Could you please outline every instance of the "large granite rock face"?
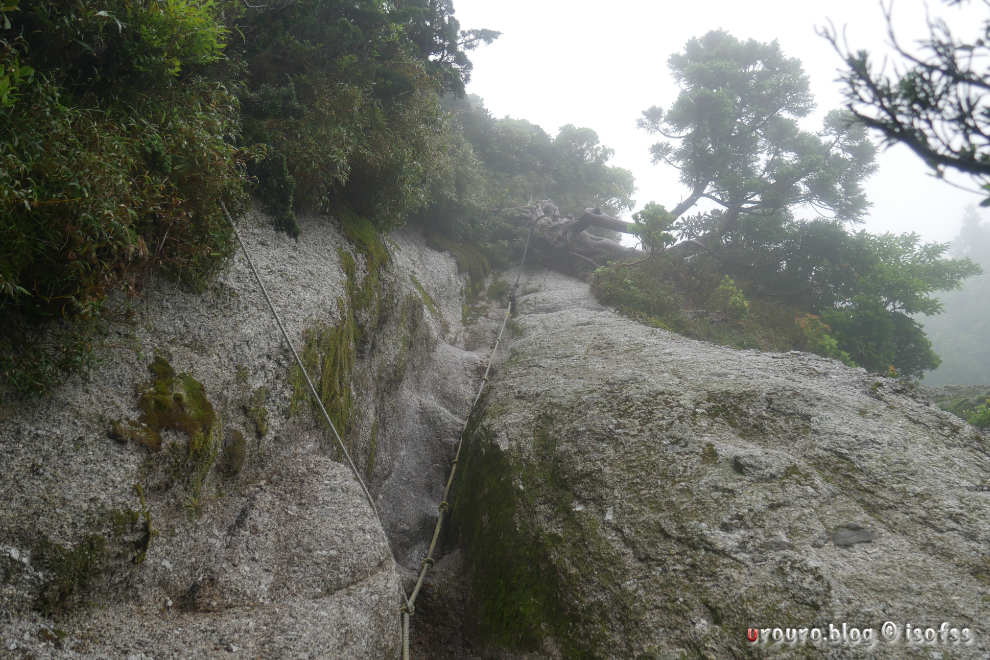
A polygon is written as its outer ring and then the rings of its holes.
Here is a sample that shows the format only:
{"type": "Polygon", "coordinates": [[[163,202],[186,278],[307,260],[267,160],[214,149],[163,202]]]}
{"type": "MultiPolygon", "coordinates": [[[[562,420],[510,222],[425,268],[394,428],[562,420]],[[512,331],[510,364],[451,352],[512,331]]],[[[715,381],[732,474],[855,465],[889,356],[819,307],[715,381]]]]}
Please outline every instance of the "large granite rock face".
{"type": "Polygon", "coordinates": [[[490,644],[567,658],[763,657],[778,651],[789,657],[987,658],[990,650],[990,439],[928,403],[904,384],[807,353],[770,354],[724,348],[637,324],[595,304],[585,283],[543,272],[530,276],[515,320],[522,331],[499,370],[461,467],[452,516],[480,604],[480,632],[490,644]],[[747,642],[748,628],[813,629],[824,630],[825,642],[784,644],[762,629],[758,643],[747,642]],[[917,629],[931,628],[946,642],[918,643],[917,629]],[[829,643],[829,635],[841,637],[845,625],[846,642],[829,643]],[[871,644],[857,633],[872,629],[871,644]]]}
{"type": "MultiPolygon", "coordinates": [[[[75,376],[39,402],[0,404],[0,570],[0,657],[248,657],[397,658],[400,644],[401,564],[417,567],[437,513],[451,448],[473,395],[479,356],[459,348],[467,335],[461,321],[462,280],[451,257],[428,249],[421,238],[405,231],[388,238],[389,262],[377,275],[375,318],[367,319],[350,374],[351,412],[345,437],[357,465],[371,486],[400,564],[394,560],[382,526],[328,434],[293,384],[291,360],[240,250],[215,284],[204,294],[184,293],[168,282],[152,281],[138,297],[111,300],[110,333],[97,348],[95,368],[85,377],[75,376]],[[150,404],[166,428],[152,438],[141,422],[150,404]]],[[[304,240],[297,242],[272,230],[268,219],[254,212],[238,224],[299,352],[308,332],[345,323],[344,295],[348,288],[340,250],[350,251],[363,281],[366,260],[326,219],[302,218],[304,240]]]]}
{"type": "MultiPolygon", "coordinates": [[[[747,643],[747,628],[870,627],[879,639],[881,626],[968,629],[974,643],[783,646],[785,656],[984,658],[990,651],[990,498],[987,438],[898,383],[806,354],[770,355],[713,346],[636,324],[594,304],[584,283],[541,270],[524,277],[510,350],[497,366],[493,388],[472,422],[478,431],[462,458],[449,533],[463,548],[440,559],[413,621],[414,645],[427,657],[740,657],[772,654],[777,646],[747,643]],[[473,593],[466,593],[458,565],[472,574],[473,593]]],[[[497,303],[464,305],[463,282],[451,257],[430,249],[411,231],[388,237],[389,262],[368,281],[366,258],[324,219],[301,219],[305,240],[298,242],[271,230],[267,219],[253,212],[240,226],[297,348],[311,341],[309,361],[350,366],[346,444],[372,490],[382,520],[376,516],[319,419],[310,414],[271,316],[240,252],[205,294],[184,293],[168,282],[152,281],[139,296],[112,300],[109,327],[88,377],[72,376],[49,397],[29,404],[0,400],[0,657],[396,657],[399,649],[400,580],[418,566],[432,529],[452,453],[501,315],[497,303]],[[332,363],[335,345],[355,321],[362,328],[345,360],[332,363]],[[359,289],[365,300],[357,311],[345,304],[359,289]],[[151,416],[163,429],[148,435],[151,416]]]]}

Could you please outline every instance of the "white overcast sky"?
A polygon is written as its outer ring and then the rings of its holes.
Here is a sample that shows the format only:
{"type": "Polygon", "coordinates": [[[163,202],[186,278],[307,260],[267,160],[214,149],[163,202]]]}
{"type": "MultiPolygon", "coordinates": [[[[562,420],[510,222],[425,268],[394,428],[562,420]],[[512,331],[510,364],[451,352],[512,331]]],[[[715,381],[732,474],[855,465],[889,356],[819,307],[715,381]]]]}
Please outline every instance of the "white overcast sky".
{"type": "MultiPolygon", "coordinates": [[[[653,105],[669,108],[679,91],[668,73],[667,60],[691,38],[721,28],[741,39],[778,40],[785,55],[801,59],[819,107],[808,130],[818,130],[824,113],[841,105],[841,85],[835,81],[842,60],[814,30],[831,19],[841,30],[844,26],[849,45],[879,55],[890,51],[880,4],[869,0],[829,0],[821,3],[802,0],[613,0],[609,2],[578,0],[454,0],[455,15],[463,29],[490,28],[504,33],[494,44],[471,52],[474,69],[468,92],[481,96],[494,116],[528,119],[553,135],[567,123],[594,128],[603,144],[616,150],[611,164],[630,169],[635,176],[637,209],[652,200],[672,208],[686,193],[674,169],[651,164],[648,149],[654,138],[635,126],[642,111],[653,105]]],[[[897,146],[880,153],[878,172],[865,183],[872,205],[864,228],[872,232],[917,232],[928,240],[949,242],[957,233],[965,206],[978,204],[981,196],[964,192],[933,178],[920,160],[905,147],[897,146]]],[[[903,46],[925,36],[925,3],[920,0],[895,0],[893,8],[895,30],[903,46]]],[[[930,0],[929,11],[944,18],[960,37],[977,35],[986,7],[977,1],[964,8],[947,7],[939,0],[930,0]]],[[[967,178],[954,179],[969,188],[974,187],[967,178]]]]}

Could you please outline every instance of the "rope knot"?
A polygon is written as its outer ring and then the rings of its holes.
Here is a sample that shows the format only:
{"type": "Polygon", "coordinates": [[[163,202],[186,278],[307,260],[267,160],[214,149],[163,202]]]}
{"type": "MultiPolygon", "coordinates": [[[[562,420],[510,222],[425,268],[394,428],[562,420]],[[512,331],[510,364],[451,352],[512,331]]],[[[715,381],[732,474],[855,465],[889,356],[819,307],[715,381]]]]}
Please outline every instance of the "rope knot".
{"type": "Polygon", "coordinates": [[[449,510],[449,505],[447,501],[445,500],[439,503],[438,509],[440,513],[445,513],[449,510]]]}

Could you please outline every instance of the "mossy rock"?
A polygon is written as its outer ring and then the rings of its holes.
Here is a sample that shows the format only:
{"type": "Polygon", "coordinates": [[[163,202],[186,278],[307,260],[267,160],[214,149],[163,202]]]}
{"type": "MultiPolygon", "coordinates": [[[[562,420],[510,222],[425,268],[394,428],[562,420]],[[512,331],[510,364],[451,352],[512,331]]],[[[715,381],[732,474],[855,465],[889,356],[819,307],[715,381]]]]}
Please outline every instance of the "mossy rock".
{"type": "Polygon", "coordinates": [[[436,234],[427,235],[427,244],[434,249],[449,252],[454,258],[459,272],[468,274],[467,298],[472,302],[484,291],[484,283],[491,271],[491,266],[485,254],[477,247],[467,243],[461,243],[436,234]]]}
{"type": "Polygon", "coordinates": [[[253,425],[257,437],[261,438],[268,434],[268,411],[265,405],[268,395],[268,388],[264,386],[260,386],[251,393],[249,400],[243,407],[244,412],[253,425]]]}
{"type": "Polygon", "coordinates": [[[143,563],[157,531],[153,526],[142,486],[136,483],[134,490],[139,499],[139,508],[97,512],[89,527],[92,531],[72,545],[61,545],[42,535],[36,542],[33,551],[34,563],[46,577],[39,590],[35,606],[43,615],[52,616],[89,605],[96,590],[109,581],[121,579],[135,566],[143,563]]]}
{"type": "MultiPolygon", "coordinates": [[[[304,331],[304,346],[301,358],[323,404],[341,437],[345,437],[350,427],[352,402],[351,375],[355,359],[357,327],[353,316],[345,310],[345,319],[337,325],[320,325],[304,331]]],[[[312,401],[309,386],[302,371],[297,365],[293,369],[291,379],[293,384],[292,411],[298,413],[304,401],[311,401],[311,408],[316,418],[322,422],[322,414],[317,403],[312,401]]],[[[342,299],[337,302],[347,310],[346,304],[342,299]]]]}
{"type": "Polygon", "coordinates": [[[234,429],[229,433],[225,439],[220,459],[218,463],[218,468],[222,474],[228,477],[233,477],[239,474],[244,467],[247,457],[247,441],[244,435],[241,431],[234,429]]]}
{"type": "MultiPolygon", "coordinates": [[[[546,416],[534,429],[534,457],[524,457],[500,449],[491,430],[481,424],[484,415],[475,413],[465,434],[469,440],[461,459],[451,499],[453,505],[448,541],[464,546],[475,593],[480,597],[478,617],[479,634],[487,644],[522,651],[540,651],[545,636],[553,637],[566,658],[591,658],[591,651],[604,641],[602,621],[597,614],[575,607],[566,595],[579,587],[582,571],[608,567],[608,552],[598,521],[571,509],[567,488],[560,471],[555,468],[556,435],[552,432],[553,416],[546,416]],[[563,513],[544,529],[533,524],[530,513],[537,510],[545,511],[552,500],[554,513],[563,513]],[[566,511],[560,505],[567,499],[566,511]]],[[[619,600],[610,616],[636,618],[631,603],[627,611],[619,600]]]]}
{"type": "Polygon", "coordinates": [[[83,604],[94,582],[108,569],[109,557],[106,538],[101,534],[89,534],[72,546],[65,546],[55,543],[44,537],[40,541],[34,552],[38,559],[37,563],[49,576],[39,592],[37,606],[40,611],[47,616],[70,610],[83,604]]]}
{"type": "Polygon", "coordinates": [[[200,382],[188,374],[177,375],[165,358],[158,355],[148,368],[153,377],[149,386],[140,394],[138,406],[141,411],[140,421],[151,433],[155,440],[152,449],[158,450],[161,446],[160,432],[167,429],[183,432],[191,437],[210,433],[216,420],[216,414],[200,382]]]}
{"type": "Polygon", "coordinates": [[[370,273],[387,264],[390,258],[387,248],[378,230],[371,221],[352,212],[345,210],[339,212],[342,230],[347,238],[367,259],[367,269],[370,273]]]}
{"type": "Polygon", "coordinates": [[[123,441],[133,440],[148,448],[152,454],[141,469],[152,488],[163,491],[180,484],[185,491],[184,502],[191,511],[199,512],[202,502],[203,489],[221,448],[222,428],[219,417],[206,395],[204,386],[190,374],[177,374],[164,356],[158,354],[149,366],[151,380],[138,394],[138,404],[141,414],[138,421],[113,421],[108,434],[113,438],[123,441]],[[164,448],[163,431],[174,431],[186,435],[185,444],[173,443],[164,448]],[[162,458],[152,458],[163,449],[167,449],[162,458]]]}
{"type": "Polygon", "coordinates": [[[410,279],[420,295],[423,303],[434,317],[442,321],[442,314],[438,305],[434,299],[413,274],[410,274],[410,279]]]}

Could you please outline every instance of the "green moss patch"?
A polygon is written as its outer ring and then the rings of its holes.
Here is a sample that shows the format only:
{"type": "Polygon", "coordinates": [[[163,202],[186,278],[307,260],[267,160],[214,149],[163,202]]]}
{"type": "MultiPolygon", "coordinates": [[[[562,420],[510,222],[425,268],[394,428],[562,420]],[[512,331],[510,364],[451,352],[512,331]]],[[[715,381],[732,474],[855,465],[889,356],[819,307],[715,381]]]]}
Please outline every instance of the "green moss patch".
{"type": "Polygon", "coordinates": [[[610,613],[592,612],[575,603],[569,594],[578,592],[582,571],[608,571],[611,564],[598,520],[570,508],[571,494],[557,465],[556,448],[558,440],[551,431],[552,419],[545,415],[534,428],[535,460],[501,450],[486,427],[478,425],[479,414],[472,421],[454,488],[449,538],[465,549],[466,562],[478,600],[478,633],[485,642],[516,650],[539,651],[545,636],[552,635],[566,658],[592,658],[604,639],[604,619],[634,615],[626,611],[618,599],[614,603],[619,611],[610,613]],[[535,510],[546,510],[549,503],[555,524],[537,527],[530,518],[535,510]]]}
{"type": "Polygon", "coordinates": [[[253,425],[258,438],[264,437],[268,431],[268,412],[265,404],[268,394],[268,387],[260,386],[251,393],[249,400],[243,407],[244,412],[253,425]]]}
{"type": "Polygon", "coordinates": [[[43,571],[46,577],[38,593],[36,608],[47,616],[63,613],[89,604],[94,592],[101,585],[125,575],[130,568],[143,562],[157,532],[152,525],[152,521],[141,484],[136,484],[134,490],[139,499],[138,510],[124,509],[96,513],[91,532],[72,545],[60,545],[43,536],[36,542],[33,552],[35,565],[43,571]]]}
{"type": "Polygon", "coordinates": [[[439,320],[442,320],[442,314],[435,300],[412,273],[410,274],[410,278],[415,288],[417,289],[424,304],[433,316],[439,320]]]}
{"type": "Polygon", "coordinates": [[[112,420],[110,423],[110,428],[107,433],[110,438],[125,444],[131,442],[138,444],[152,451],[158,451],[161,447],[161,436],[145,425],[128,420],[112,420]]]}
{"type": "MultiPolygon", "coordinates": [[[[365,277],[359,278],[357,259],[349,250],[338,250],[341,267],[345,275],[345,294],[336,301],[342,321],[334,325],[319,324],[304,331],[304,345],[301,358],[334,425],[349,451],[353,449],[353,440],[350,436],[354,427],[352,381],[353,369],[359,353],[368,349],[374,331],[380,328],[391,305],[382,293],[381,270],[390,260],[387,249],[374,225],[356,215],[345,213],[341,216],[342,229],[355,248],[358,255],[364,255],[365,277]]],[[[307,400],[311,402],[310,409],[318,424],[325,424],[318,406],[312,399],[302,370],[294,366],[290,377],[293,387],[290,412],[297,414],[307,400]]],[[[422,304],[414,298],[415,304],[422,316],[422,304]]]]}
{"type": "Polygon", "coordinates": [[[47,616],[72,609],[84,603],[92,585],[107,569],[108,558],[107,541],[102,534],[89,534],[73,546],[63,546],[52,542],[46,538],[42,539],[35,553],[40,557],[39,565],[49,576],[39,594],[38,609],[47,616]]]}
{"type": "Polygon", "coordinates": [[[183,432],[192,438],[197,435],[205,435],[211,432],[216,420],[216,415],[212,406],[205,394],[202,384],[186,373],[178,376],[163,356],[156,356],[149,369],[153,376],[149,385],[139,396],[138,406],[141,411],[140,421],[151,433],[154,440],[152,449],[158,450],[161,445],[160,431],[168,429],[183,432]]]}
{"type": "Polygon", "coordinates": [[[205,484],[220,452],[222,429],[213,407],[207,398],[202,384],[189,374],[177,374],[162,356],[157,356],[149,367],[153,377],[149,386],[140,394],[139,407],[142,411],[140,421],[157,435],[163,430],[168,429],[185,433],[187,437],[186,446],[170,445],[168,456],[170,482],[183,485],[185,493],[183,503],[192,514],[197,515],[201,512],[205,484]]]}
{"type": "Polygon", "coordinates": [[[184,489],[184,503],[193,512],[198,513],[201,507],[204,486],[220,452],[223,434],[220,419],[206,395],[203,385],[190,374],[177,374],[164,356],[158,355],[148,367],[152,378],[138,393],[138,407],[141,411],[138,421],[118,420],[110,422],[109,436],[122,442],[133,441],[149,449],[151,453],[143,468],[143,473],[153,487],[159,490],[166,490],[178,485],[184,489]],[[163,456],[155,457],[163,448],[162,433],[168,429],[186,435],[186,443],[170,443],[163,456]]]}
{"type": "Polygon", "coordinates": [[[367,219],[351,213],[344,213],[341,218],[343,231],[348,240],[360,250],[368,259],[371,266],[370,270],[375,269],[388,262],[388,252],[376,227],[367,219]]]}
{"type": "MultiPolygon", "coordinates": [[[[355,347],[357,331],[355,318],[342,299],[337,302],[343,308],[345,319],[336,326],[322,325],[307,329],[304,333],[304,346],[301,358],[322,402],[339,433],[345,440],[350,427],[352,399],[351,386],[351,374],[355,358],[355,347]]],[[[311,402],[314,415],[322,421],[322,416],[316,403],[312,401],[310,392],[301,369],[295,365],[291,379],[293,384],[292,410],[297,411],[306,400],[311,402]]]]}

